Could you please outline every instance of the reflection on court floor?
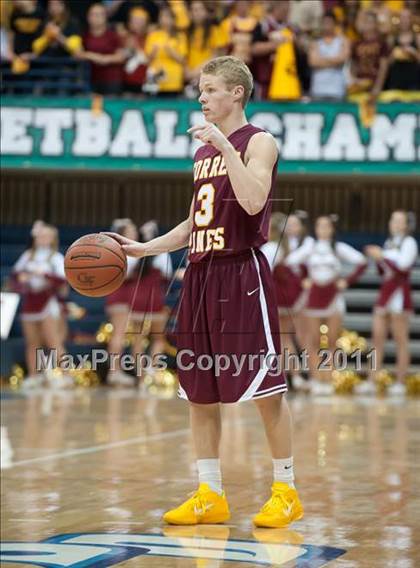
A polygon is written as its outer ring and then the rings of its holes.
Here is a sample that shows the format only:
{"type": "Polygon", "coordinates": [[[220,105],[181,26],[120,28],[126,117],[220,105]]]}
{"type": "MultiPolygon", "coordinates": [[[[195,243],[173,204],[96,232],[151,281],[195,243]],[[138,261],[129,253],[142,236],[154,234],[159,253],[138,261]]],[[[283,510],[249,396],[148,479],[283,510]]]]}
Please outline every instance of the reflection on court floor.
{"type": "Polygon", "coordinates": [[[96,566],[111,566],[138,556],[152,556],[211,560],[213,567],[220,566],[222,562],[240,562],[256,566],[260,565],[281,566],[293,561],[296,568],[312,567],[317,568],[345,553],[342,549],[309,545],[303,544],[303,537],[297,532],[276,529],[265,531],[259,535],[262,542],[228,539],[230,531],[228,527],[218,526],[201,526],[197,527],[167,527],[163,535],[145,534],[99,534],[59,535],[41,543],[2,543],[1,562],[23,562],[48,568],[49,566],[73,568],[96,566]]]}
{"type": "Polygon", "coordinates": [[[197,482],[186,403],[178,399],[157,399],[147,394],[98,388],[68,392],[40,392],[29,395],[2,393],[2,480],[1,517],[2,565],[12,568],[27,566],[99,568],[116,565],[122,568],[236,568],[261,565],[289,568],[315,568],[327,565],[332,568],[417,568],[420,564],[420,498],[415,486],[419,477],[420,433],[420,405],[417,399],[395,400],[374,397],[336,396],[324,400],[303,396],[289,398],[295,422],[294,449],[298,487],[303,499],[305,518],[286,529],[255,529],[251,520],[269,495],[272,469],[258,414],[252,403],[223,407],[223,431],[221,453],[224,486],[233,516],[227,525],[182,527],[163,525],[162,514],[194,490],[197,482]]]}

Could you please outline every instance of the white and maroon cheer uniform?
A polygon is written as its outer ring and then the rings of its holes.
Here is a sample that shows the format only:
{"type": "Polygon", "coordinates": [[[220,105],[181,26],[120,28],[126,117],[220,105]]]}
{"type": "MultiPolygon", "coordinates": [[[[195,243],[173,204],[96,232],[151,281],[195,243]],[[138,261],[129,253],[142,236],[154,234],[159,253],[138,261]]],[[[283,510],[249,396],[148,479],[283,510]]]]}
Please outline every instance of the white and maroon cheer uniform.
{"type": "Polygon", "coordinates": [[[154,257],[151,265],[148,270],[147,274],[142,274],[139,266],[140,260],[132,257],[127,257],[127,275],[126,279],[119,289],[107,296],[106,303],[106,311],[111,314],[120,311],[127,310],[131,310],[131,317],[133,320],[142,319],[147,315],[153,318],[161,317],[161,313],[164,307],[164,281],[172,276],[172,265],[169,253],[163,253],[154,257]]]}
{"type": "MultiPolygon", "coordinates": [[[[284,252],[281,246],[275,241],[270,241],[262,246],[261,250],[266,256],[273,273],[279,314],[284,315],[300,312],[306,303],[308,291],[302,287],[302,281],[307,275],[307,270],[305,264],[288,266],[284,257],[284,252]]],[[[308,236],[303,239],[302,244],[297,237],[290,237],[288,240],[290,254],[298,249],[305,249],[305,247],[312,247],[314,240],[312,237],[308,236]]]]}
{"type": "Polygon", "coordinates": [[[345,302],[344,297],[337,286],[337,282],[342,276],[342,261],[356,266],[353,272],[345,278],[349,286],[356,281],[367,267],[367,262],[364,255],[346,243],[336,241],[334,249],[330,241],[322,240],[316,240],[309,246],[301,247],[287,256],[285,263],[289,266],[298,266],[304,263],[307,268],[308,276],[312,282],[308,295],[305,311],[306,315],[314,317],[329,317],[334,314],[343,314],[345,310],[345,302]]]}
{"type": "Polygon", "coordinates": [[[64,270],[64,258],[62,254],[49,248],[39,248],[34,251],[29,250],[25,251],[14,265],[12,275],[14,287],[17,292],[21,294],[22,299],[21,318],[26,321],[41,321],[48,317],[59,318],[61,310],[57,295],[66,282],[64,270]],[[24,273],[30,274],[27,282],[23,283],[19,282],[18,275],[24,273]]]}
{"type": "Polygon", "coordinates": [[[383,259],[377,264],[378,270],[383,278],[379,293],[379,296],[375,305],[375,311],[386,313],[401,313],[413,311],[413,305],[411,296],[410,277],[410,273],[415,263],[418,256],[418,248],[417,243],[413,237],[398,235],[386,241],[383,250],[383,259]]]}

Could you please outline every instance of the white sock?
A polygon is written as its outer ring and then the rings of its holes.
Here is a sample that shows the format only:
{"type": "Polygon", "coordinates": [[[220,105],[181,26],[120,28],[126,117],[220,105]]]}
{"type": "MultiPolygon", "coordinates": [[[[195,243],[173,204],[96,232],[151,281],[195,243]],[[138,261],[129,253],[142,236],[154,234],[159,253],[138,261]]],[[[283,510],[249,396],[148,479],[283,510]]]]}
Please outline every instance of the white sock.
{"type": "Polygon", "coordinates": [[[212,458],[210,459],[203,459],[197,460],[197,464],[199,479],[199,483],[204,483],[208,484],[211,489],[219,494],[223,494],[222,484],[222,480],[220,463],[220,459],[212,458]]]}
{"type": "Polygon", "coordinates": [[[273,459],[273,474],[275,482],[282,482],[287,484],[294,489],[294,479],[293,460],[293,456],[288,458],[280,459],[273,459]]]}

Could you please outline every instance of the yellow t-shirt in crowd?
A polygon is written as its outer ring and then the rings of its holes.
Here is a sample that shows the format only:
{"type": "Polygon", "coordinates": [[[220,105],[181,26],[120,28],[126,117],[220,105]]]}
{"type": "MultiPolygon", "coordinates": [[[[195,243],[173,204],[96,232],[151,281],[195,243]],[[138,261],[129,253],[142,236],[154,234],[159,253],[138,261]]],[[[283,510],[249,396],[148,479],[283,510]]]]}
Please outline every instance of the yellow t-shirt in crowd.
{"type": "Polygon", "coordinates": [[[192,70],[200,67],[209,60],[217,55],[216,50],[224,45],[220,43],[218,31],[216,26],[211,26],[208,39],[205,45],[203,45],[204,29],[203,27],[197,28],[193,31],[189,42],[188,51],[188,58],[187,62],[188,68],[192,70]]]}
{"type": "MultiPolygon", "coordinates": [[[[394,12],[399,13],[404,7],[404,0],[385,0],[385,6],[392,12],[394,12]]],[[[373,4],[372,0],[361,0],[361,5],[362,9],[367,10],[371,9],[373,4]]]]}
{"type": "Polygon", "coordinates": [[[187,29],[190,23],[190,19],[188,9],[184,0],[169,0],[169,5],[174,16],[175,17],[176,27],[179,30],[183,30],[187,29]]]}
{"type": "Polygon", "coordinates": [[[293,32],[289,29],[285,28],[280,32],[288,41],[280,44],[277,48],[274,59],[271,79],[268,94],[268,98],[274,100],[284,99],[291,100],[300,98],[301,94],[301,88],[299,78],[297,72],[296,58],[293,43],[293,32]]]}
{"type": "Polygon", "coordinates": [[[171,36],[165,31],[159,29],[149,33],[146,39],[144,51],[149,57],[157,45],[158,50],[155,56],[149,65],[149,68],[156,72],[164,70],[165,76],[159,83],[159,91],[164,92],[172,91],[177,92],[183,90],[184,65],[178,62],[167,53],[165,47],[169,46],[181,56],[186,58],[187,54],[187,43],[185,34],[181,33],[171,36]]]}

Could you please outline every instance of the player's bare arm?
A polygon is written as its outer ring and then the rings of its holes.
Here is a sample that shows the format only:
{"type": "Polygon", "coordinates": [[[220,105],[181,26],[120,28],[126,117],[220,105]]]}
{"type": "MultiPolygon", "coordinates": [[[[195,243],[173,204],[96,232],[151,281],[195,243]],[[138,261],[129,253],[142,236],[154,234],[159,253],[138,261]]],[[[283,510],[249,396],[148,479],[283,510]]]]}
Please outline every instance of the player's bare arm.
{"type": "Polygon", "coordinates": [[[245,157],[245,164],[241,159],[233,146],[226,137],[214,124],[207,123],[203,126],[195,126],[188,130],[197,138],[212,145],[220,151],[224,158],[228,174],[233,190],[238,201],[248,214],[255,215],[262,210],[267,200],[271,185],[272,171],[278,155],[277,147],[274,139],[270,134],[263,132],[255,134],[250,140],[245,157]]]}
{"type": "Polygon", "coordinates": [[[193,205],[194,201],[191,201],[189,217],[167,233],[146,243],[139,243],[116,233],[110,232],[105,233],[119,242],[127,256],[139,258],[147,256],[152,256],[166,252],[171,252],[188,246],[191,231],[193,222],[193,205]]]}

